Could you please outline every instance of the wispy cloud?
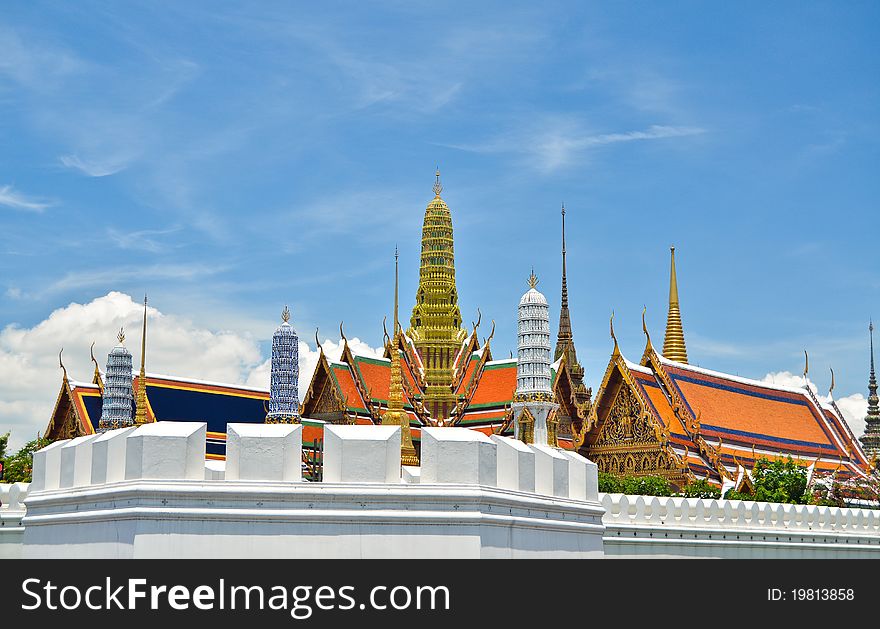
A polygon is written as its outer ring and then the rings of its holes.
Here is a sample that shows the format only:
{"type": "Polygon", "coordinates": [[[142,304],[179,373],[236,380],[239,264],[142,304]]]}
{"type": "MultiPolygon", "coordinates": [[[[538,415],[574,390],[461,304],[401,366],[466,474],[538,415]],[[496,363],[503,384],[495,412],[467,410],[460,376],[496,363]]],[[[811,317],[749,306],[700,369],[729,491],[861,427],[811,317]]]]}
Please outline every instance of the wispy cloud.
{"type": "Polygon", "coordinates": [[[124,232],[113,228],[108,228],[107,233],[108,236],[118,248],[127,250],[144,251],[156,253],[167,250],[170,246],[166,239],[156,238],[166,236],[181,231],[182,226],[176,226],[167,229],[157,230],[140,230],[128,232],[124,232]]]}
{"type": "Polygon", "coordinates": [[[41,212],[55,203],[44,199],[40,199],[27,196],[14,190],[10,184],[5,186],[0,186],[0,206],[6,207],[11,209],[35,212],[41,212]]]}
{"type": "Polygon", "coordinates": [[[121,283],[137,279],[141,281],[169,280],[186,281],[192,281],[223,272],[228,267],[199,264],[158,264],[145,266],[127,266],[101,271],[70,272],[49,286],[46,292],[52,293],[97,286],[112,289],[121,283]]]}
{"type": "Polygon", "coordinates": [[[77,170],[90,177],[103,177],[115,174],[125,169],[127,164],[112,161],[103,163],[95,161],[87,161],[82,159],[76,155],[64,155],[59,158],[62,164],[66,167],[77,170]]]}
{"type": "Polygon", "coordinates": [[[554,171],[570,165],[585,151],[612,144],[683,137],[702,134],[707,131],[701,127],[683,126],[653,125],[643,130],[596,134],[584,132],[579,121],[562,118],[553,118],[545,121],[537,127],[524,131],[515,131],[502,134],[483,142],[445,145],[451,148],[478,153],[510,153],[527,157],[537,169],[546,172],[554,171]]]}

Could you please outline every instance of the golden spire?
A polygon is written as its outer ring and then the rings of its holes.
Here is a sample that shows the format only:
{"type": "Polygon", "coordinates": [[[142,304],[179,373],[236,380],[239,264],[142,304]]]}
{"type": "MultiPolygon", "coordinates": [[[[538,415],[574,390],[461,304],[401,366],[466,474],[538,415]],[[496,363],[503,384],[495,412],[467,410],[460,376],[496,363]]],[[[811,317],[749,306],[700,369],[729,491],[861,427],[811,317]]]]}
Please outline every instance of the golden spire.
{"type": "Polygon", "coordinates": [[[663,356],[670,360],[686,364],[688,363],[687,353],[681,320],[675,263],[675,247],[671,246],[671,261],[669,305],[666,330],[663,347],[663,356]]]}
{"type": "Polygon", "coordinates": [[[98,384],[101,391],[103,394],[103,384],[101,381],[100,370],[99,365],[95,357],[94,352],[95,341],[92,341],[90,348],[90,358],[94,365],[93,384],[98,384]]]}
{"type": "Polygon", "coordinates": [[[140,425],[148,423],[146,408],[147,404],[146,389],[145,360],[146,337],[147,325],[147,297],[145,294],[144,301],[144,309],[142,335],[141,362],[138,383],[138,388],[136,402],[136,409],[135,424],[140,425]]]}
{"type": "Polygon", "coordinates": [[[528,284],[530,288],[535,289],[539,282],[539,281],[537,277],[534,273],[534,269],[532,267],[531,273],[528,279],[528,284]]]}
{"type": "Polygon", "coordinates": [[[283,323],[288,323],[291,315],[289,309],[287,305],[286,304],[282,312],[282,319],[283,323]]]}
{"type": "Polygon", "coordinates": [[[435,422],[448,418],[459,400],[453,391],[455,360],[468,336],[468,330],[463,328],[455,279],[454,246],[453,226],[450,209],[439,195],[442,190],[438,168],[434,186],[435,196],[426,207],[423,224],[419,277],[419,284],[407,334],[412,341],[424,367],[424,407],[435,422]]]}
{"type": "Polygon", "coordinates": [[[409,417],[404,408],[403,377],[399,351],[401,333],[398,318],[398,295],[399,291],[398,266],[399,253],[396,246],[395,251],[395,280],[393,321],[394,337],[391,346],[391,367],[388,408],[382,417],[382,425],[399,425],[401,429],[401,465],[419,466],[419,460],[412,441],[409,423],[409,417]]]}

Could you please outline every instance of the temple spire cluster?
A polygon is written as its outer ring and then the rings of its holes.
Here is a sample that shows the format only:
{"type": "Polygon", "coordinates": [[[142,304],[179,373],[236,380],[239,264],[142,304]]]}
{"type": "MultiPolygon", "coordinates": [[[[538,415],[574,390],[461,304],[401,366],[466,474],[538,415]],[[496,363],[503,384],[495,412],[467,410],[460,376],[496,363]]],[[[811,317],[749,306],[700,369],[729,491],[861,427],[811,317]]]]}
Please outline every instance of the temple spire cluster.
{"type": "Polygon", "coordinates": [[[669,293],[669,304],[666,329],[662,353],[667,359],[677,362],[687,364],[688,360],[680,312],[675,262],[675,246],[671,250],[670,284],[669,293]]]}
{"type": "Polygon", "coordinates": [[[878,399],[878,386],[875,372],[873,342],[873,334],[874,328],[872,320],[869,325],[870,351],[869,391],[868,404],[868,410],[865,422],[865,433],[860,439],[867,456],[876,461],[880,456],[880,399],[878,399]]]}

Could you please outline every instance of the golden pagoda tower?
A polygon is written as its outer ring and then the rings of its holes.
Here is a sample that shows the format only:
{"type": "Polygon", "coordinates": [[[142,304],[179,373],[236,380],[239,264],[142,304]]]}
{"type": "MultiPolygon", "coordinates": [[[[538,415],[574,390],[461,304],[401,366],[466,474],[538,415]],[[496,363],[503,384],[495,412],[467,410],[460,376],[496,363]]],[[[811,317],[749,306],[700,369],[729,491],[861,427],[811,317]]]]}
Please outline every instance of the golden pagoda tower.
{"type": "Polygon", "coordinates": [[[434,420],[447,419],[455,405],[456,399],[452,389],[453,363],[468,333],[461,327],[462,323],[455,280],[453,229],[450,209],[441,197],[442,187],[438,168],[434,188],[435,197],[427,206],[424,215],[419,285],[411,318],[411,326],[407,333],[411,337],[424,367],[425,389],[423,404],[434,420]]]}
{"type": "Polygon", "coordinates": [[[675,247],[671,246],[671,266],[668,315],[662,354],[666,358],[673,361],[686,364],[688,363],[687,353],[681,320],[675,263],[675,247]]]}
{"type": "Polygon", "coordinates": [[[147,322],[147,297],[145,294],[144,303],[144,309],[142,335],[142,343],[141,362],[138,383],[138,388],[136,400],[136,406],[135,425],[141,425],[149,422],[146,411],[147,402],[146,393],[145,355],[147,322]]]}
{"type": "Polygon", "coordinates": [[[395,284],[393,321],[394,331],[391,349],[391,375],[388,407],[382,418],[382,425],[399,425],[401,429],[401,461],[402,465],[419,466],[419,459],[412,442],[408,413],[404,412],[403,389],[403,376],[399,350],[401,333],[398,318],[398,252],[396,248],[395,253],[395,284]]]}

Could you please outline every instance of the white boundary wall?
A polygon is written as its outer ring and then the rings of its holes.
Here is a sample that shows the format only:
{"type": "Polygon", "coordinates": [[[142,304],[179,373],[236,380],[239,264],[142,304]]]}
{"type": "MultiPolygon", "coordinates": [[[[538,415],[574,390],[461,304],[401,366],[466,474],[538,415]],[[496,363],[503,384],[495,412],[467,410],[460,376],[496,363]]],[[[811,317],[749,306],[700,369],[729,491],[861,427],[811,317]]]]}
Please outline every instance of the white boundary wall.
{"type": "Polygon", "coordinates": [[[250,430],[243,447],[229,448],[225,467],[205,462],[204,423],[160,422],[93,440],[116,445],[100,448],[92,461],[101,471],[125,469],[125,474],[92,474],[90,484],[60,482],[72,473],[55,464],[56,452],[63,449],[78,462],[80,447],[93,447],[92,441],[57,442],[35,458],[35,476],[41,478],[40,489],[28,495],[21,556],[28,558],[64,557],[175,558],[207,557],[278,558],[431,558],[602,557],[602,507],[597,500],[585,500],[585,491],[577,482],[575,495],[560,492],[569,486],[568,474],[588,479],[590,461],[563,462],[553,495],[511,489],[518,481],[512,469],[497,466],[497,442],[471,430],[443,429],[432,432],[432,446],[422,451],[423,467],[401,469],[399,427],[381,426],[328,426],[324,449],[325,483],[308,483],[282,470],[301,465],[301,433],[297,430],[250,430]],[[276,457],[278,465],[268,465],[265,457],[276,457]]]}
{"type": "Polygon", "coordinates": [[[0,484],[0,525],[0,559],[12,559],[21,557],[24,534],[24,528],[22,524],[22,520],[26,513],[24,502],[28,494],[30,483],[15,483],[13,484],[0,484]]]}
{"type": "Polygon", "coordinates": [[[880,511],[876,510],[738,501],[600,494],[601,501],[606,510],[603,520],[606,527],[604,545],[606,557],[739,558],[880,558],[880,511]]]}

